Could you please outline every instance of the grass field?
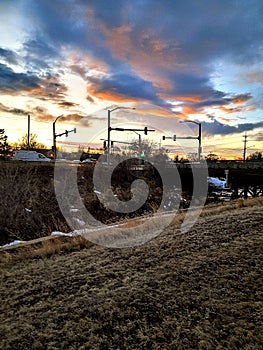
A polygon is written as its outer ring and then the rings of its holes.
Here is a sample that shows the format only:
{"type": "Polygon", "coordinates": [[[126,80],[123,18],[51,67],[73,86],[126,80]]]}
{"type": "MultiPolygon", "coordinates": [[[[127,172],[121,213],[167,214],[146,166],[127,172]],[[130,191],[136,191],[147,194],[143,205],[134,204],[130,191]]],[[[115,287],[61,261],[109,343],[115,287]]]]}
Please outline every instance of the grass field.
{"type": "Polygon", "coordinates": [[[181,234],[178,222],[171,226],[155,239],[148,243],[139,247],[120,249],[111,249],[91,244],[79,244],[71,251],[67,249],[58,254],[58,249],[52,254],[36,254],[32,257],[16,259],[9,252],[2,253],[0,294],[1,298],[0,317],[0,349],[11,350],[40,349],[158,349],[162,350],[169,349],[232,349],[261,350],[263,342],[263,221],[262,200],[254,200],[253,205],[249,206],[237,205],[220,210],[216,208],[205,213],[188,233],[181,234]]]}

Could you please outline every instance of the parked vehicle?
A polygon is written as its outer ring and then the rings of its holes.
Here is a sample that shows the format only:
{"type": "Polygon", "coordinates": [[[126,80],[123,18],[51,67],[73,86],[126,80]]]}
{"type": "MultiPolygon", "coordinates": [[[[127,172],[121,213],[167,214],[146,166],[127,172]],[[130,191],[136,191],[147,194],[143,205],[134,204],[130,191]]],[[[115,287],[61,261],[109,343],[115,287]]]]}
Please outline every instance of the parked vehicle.
{"type": "Polygon", "coordinates": [[[34,151],[18,150],[13,153],[12,161],[13,160],[21,161],[40,162],[50,162],[51,160],[52,159],[48,158],[41,153],[34,151]]]}
{"type": "Polygon", "coordinates": [[[80,163],[85,164],[95,164],[97,160],[98,159],[91,158],[87,158],[85,159],[80,163]]]}

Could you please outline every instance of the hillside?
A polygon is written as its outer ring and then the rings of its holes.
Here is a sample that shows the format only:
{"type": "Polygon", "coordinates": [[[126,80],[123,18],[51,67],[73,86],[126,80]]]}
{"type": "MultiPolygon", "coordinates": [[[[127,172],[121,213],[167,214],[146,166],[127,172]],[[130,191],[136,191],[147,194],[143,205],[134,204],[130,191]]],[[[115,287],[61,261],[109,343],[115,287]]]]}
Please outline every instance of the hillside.
{"type": "Polygon", "coordinates": [[[258,200],[252,206],[212,211],[201,217],[191,230],[185,234],[181,234],[178,224],[174,224],[154,240],[142,246],[122,249],[110,249],[95,245],[91,245],[81,250],[50,257],[17,260],[9,259],[1,263],[1,271],[0,348],[5,350],[44,349],[169,349],[262,349],[263,339],[263,281],[262,277],[263,261],[263,220],[262,201],[258,200]]]}

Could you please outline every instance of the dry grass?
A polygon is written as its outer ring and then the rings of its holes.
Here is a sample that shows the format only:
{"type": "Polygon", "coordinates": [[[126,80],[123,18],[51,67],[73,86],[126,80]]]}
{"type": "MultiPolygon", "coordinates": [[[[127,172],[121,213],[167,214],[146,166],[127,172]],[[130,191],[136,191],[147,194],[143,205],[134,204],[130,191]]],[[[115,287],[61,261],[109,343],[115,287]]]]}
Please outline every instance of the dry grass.
{"type": "Polygon", "coordinates": [[[75,251],[79,251],[82,249],[87,248],[93,245],[93,244],[81,236],[70,237],[64,236],[47,236],[49,237],[34,240],[21,244],[0,249],[0,264],[12,263],[15,261],[21,261],[29,259],[40,258],[49,258],[55,255],[66,254],[75,251]]]}
{"type": "Polygon", "coordinates": [[[60,231],[67,232],[69,228],[61,213],[55,197],[53,185],[53,168],[52,164],[46,165],[40,165],[12,162],[2,162],[0,168],[0,245],[16,240],[25,240],[34,239],[48,235],[51,231],[60,231]]]}
{"type": "Polygon", "coordinates": [[[45,253],[41,258],[12,261],[1,266],[0,294],[1,298],[0,311],[0,348],[5,350],[44,349],[56,350],[61,349],[122,349],[141,349],[166,350],[174,349],[261,350],[263,341],[263,282],[262,278],[263,258],[263,220],[262,203],[240,202],[231,205],[232,210],[221,210],[215,215],[206,213],[188,233],[182,234],[178,225],[172,225],[154,240],[142,246],[123,249],[109,249],[95,245],[66,254],[52,255],[49,259],[45,253]]]}

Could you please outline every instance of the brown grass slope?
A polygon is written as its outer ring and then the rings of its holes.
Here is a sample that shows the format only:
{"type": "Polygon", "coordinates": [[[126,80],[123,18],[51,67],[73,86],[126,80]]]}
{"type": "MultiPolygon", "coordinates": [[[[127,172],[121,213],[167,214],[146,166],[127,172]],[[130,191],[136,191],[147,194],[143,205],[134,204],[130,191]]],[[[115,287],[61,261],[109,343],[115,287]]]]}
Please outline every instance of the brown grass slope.
{"type": "Polygon", "coordinates": [[[140,247],[125,249],[109,249],[94,245],[70,253],[39,258],[7,261],[2,263],[1,268],[0,349],[43,349],[187,349],[262,349],[263,339],[263,283],[262,279],[263,237],[263,220],[262,203],[253,206],[219,212],[213,215],[202,217],[188,233],[182,235],[177,225],[172,226],[156,239],[140,247]]]}

